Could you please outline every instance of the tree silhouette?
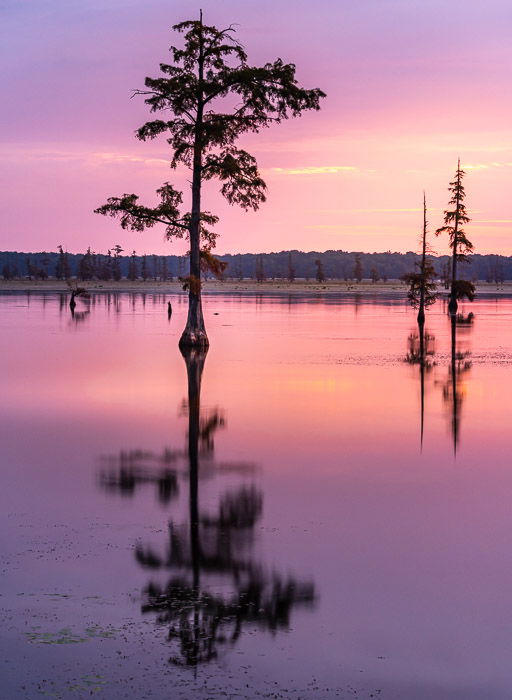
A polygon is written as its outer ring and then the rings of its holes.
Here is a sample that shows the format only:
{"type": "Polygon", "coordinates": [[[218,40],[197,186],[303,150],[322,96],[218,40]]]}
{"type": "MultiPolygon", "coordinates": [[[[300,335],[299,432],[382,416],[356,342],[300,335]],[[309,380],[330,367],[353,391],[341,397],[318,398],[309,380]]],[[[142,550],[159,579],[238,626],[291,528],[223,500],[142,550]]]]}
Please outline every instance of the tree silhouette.
{"type": "Polygon", "coordinates": [[[75,316],[76,300],[75,302],[76,297],[88,298],[89,294],[86,288],[80,287],[75,283],[71,282],[68,278],[67,283],[68,287],[71,293],[69,305],[72,316],[75,316]]]}
{"type": "Polygon", "coordinates": [[[93,255],[90,247],[88,247],[86,252],[82,258],[79,263],[78,275],[80,279],[85,281],[93,279],[94,275],[93,255]]]}
{"type": "Polygon", "coordinates": [[[70,270],[68,255],[68,253],[64,251],[62,245],[58,245],[58,250],[59,254],[57,264],[56,263],[55,275],[57,279],[69,279],[71,275],[70,270]]]}
{"type": "Polygon", "coordinates": [[[287,277],[289,282],[292,283],[295,281],[296,274],[295,273],[295,268],[293,265],[292,257],[292,253],[290,251],[288,255],[288,260],[287,277]]]}
{"type": "Polygon", "coordinates": [[[189,309],[187,324],[180,340],[180,347],[208,347],[201,305],[201,251],[212,251],[217,235],[210,228],[219,218],[201,208],[202,183],[213,178],[221,180],[221,194],[231,203],[255,211],[265,199],[266,185],[260,175],[255,158],[246,151],[235,146],[238,137],[247,132],[254,132],[307,110],[319,108],[319,101],[325,94],[318,89],[306,90],[297,85],[294,64],[284,64],[280,58],[261,67],[250,66],[244,48],[234,37],[233,26],[219,31],[215,26],[204,26],[201,13],[200,19],[183,22],[172,27],[176,32],[184,34],[184,48],[171,47],[172,64],[160,64],[161,77],[145,79],[146,90],[135,91],[142,96],[152,112],[164,112],[164,118],[147,122],[136,131],[138,138],[145,141],[166,133],[172,150],[171,167],[183,164],[192,171],[192,201],[190,211],[182,211],[183,194],[166,182],[157,191],[160,202],[155,208],[140,205],[136,194],[127,194],[112,198],[95,212],[120,218],[122,228],[140,231],[162,223],[167,238],[187,238],[190,242],[189,309]]]}
{"type": "Polygon", "coordinates": [[[363,276],[361,259],[359,254],[356,254],[353,272],[353,276],[357,281],[359,284],[362,280],[363,276]]]}
{"type": "Polygon", "coordinates": [[[120,281],[122,276],[121,265],[121,254],[123,251],[122,247],[118,244],[116,244],[113,249],[114,250],[114,254],[112,262],[112,272],[114,280],[120,281]]]}
{"type": "Polygon", "coordinates": [[[138,273],[136,257],[136,252],[134,249],[130,258],[128,268],[128,274],[127,276],[130,281],[135,281],[138,277],[138,273]]]}
{"type": "Polygon", "coordinates": [[[473,250],[473,245],[466,236],[462,226],[470,221],[465,204],[465,192],[462,182],[465,173],[460,167],[460,159],[459,159],[454,181],[450,183],[449,190],[452,196],[448,203],[453,206],[444,212],[444,225],[436,230],[436,235],[446,232],[449,237],[449,244],[452,251],[451,284],[449,307],[450,314],[456,314],[458,306],[457,300],[467,297],[471,302],[474,298],[475,292],[474,284],[468,281],[457,279],[457,262],[468,262],[468,256],[473,250]]]}
{"type": "Polygon", "coordinates": [[[418,271],[404,275],[403,279],[409,285],[408,300],[413,307],[418,309],[417,321],[421,328],[425,324],[425,309],[435,303],[437,297],[435,280],[436,274],[432,262],[428,256],[431,251],[427,241],[427,215],[426,198],[424,193],[423,208],[423,229],[421,237],[421,256],[420,261],[415,264],[418,271]]]}
{"type": "Polygon", "coordinates": [[[316,278],[319,283],[323,283],[325,280],[325,276],[322,262],[319,258],[315,260],[316,272],[316,278]]]}
{"type": "Polygon", "coordinates": [[[255,273],[256,281],[259,283],[265,282],[266,278],[264,267],[263,259],[262,255],[259,255],[256,260],[255,267],[255,273]]]}

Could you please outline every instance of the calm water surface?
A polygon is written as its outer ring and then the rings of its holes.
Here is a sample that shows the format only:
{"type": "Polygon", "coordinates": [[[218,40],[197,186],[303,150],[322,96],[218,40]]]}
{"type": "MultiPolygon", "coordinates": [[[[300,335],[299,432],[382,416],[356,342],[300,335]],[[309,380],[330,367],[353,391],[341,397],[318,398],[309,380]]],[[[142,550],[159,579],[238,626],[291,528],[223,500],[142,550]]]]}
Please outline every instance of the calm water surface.
{"type": "Polygon", "coordinates": [[[227,697],[463,699],[512,697],[512,471],[510,461],[510,411],[512,400],[512,300],[483,298],[462,311],[475,317],[452,328],[440,303],[427,315],[427,367],[419,366],[414,314],[399,298],[207,296],[204,309],[212,347],[207,355],[180,356],[177,346],[187,308],[182,298],[157,295],[98,295],[79,303],[73,319],[64,296],[33,294],[0,296],[0,344],[2,360],[1,441],[1,698],[210,698],[227,697]],[[170,297],[175,311],[168,322],[165,304],[170,297]]]}

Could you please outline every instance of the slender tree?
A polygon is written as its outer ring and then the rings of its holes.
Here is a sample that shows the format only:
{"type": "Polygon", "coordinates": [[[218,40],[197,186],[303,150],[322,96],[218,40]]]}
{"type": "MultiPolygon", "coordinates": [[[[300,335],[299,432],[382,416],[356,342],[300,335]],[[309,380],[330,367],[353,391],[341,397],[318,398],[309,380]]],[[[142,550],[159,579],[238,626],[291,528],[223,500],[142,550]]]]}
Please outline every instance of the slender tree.
{"type": "Polygon", "coordinates": [[[242,281],[244,276],[243,273],[242,263],[239,256],[238,256],[234,271],[234,276],[240,281],[242,281]]]}
{"type": "Polygon", "coordinates": [[[255,269],[255,275],[257,283],[261,283],[266,280],[266,276],[264,268],[263,256],[259,255],[256,260],[255,269]]]}
{"type": "Polygon", "coordinates": [[[292,283],[295,281],[296,274],[292,259],[292,254],[293,253],[289,252],[288,257],[288,264],[287,277],[289,282],[292,283]]]}
{"type": "Polygon", "coordinates": [[[92,280],[94,275],[93,260],[93,255],[89,246],[87,250],[80,260],[78,270],[78,275],[81,280],[92,280]]]}
{"type": "Polygon", "coordinates": [[[114,250],[114,254],[112,262],[112,272],[114,280],[120,281],[122,276],[121,263],[121,254],[123,251],[122,247],[118,244],[116,244],[113,249],[114,250]]]}
{"type": "Polygon", "coordinates": [[[442,265],[441,269],[440,278],[443,283],[445,289],[448,290],[451,285],[451,270],[450,261],[449,259],[442,265]]]}
{"type": "Polygon", "coordinates": [[[475,292],[474,284],[465,280],[457,280],[457,262],[468,262],[468,255],[473,252],[473,245],[467,237],[462,227],[470,221],[464,201],[466,196],[462,181],[465,173],[460,167],[460,159],[459,159],[454,181],[450,183],[449,190],[451,197],[449,201],[450,209],[444,211],[444,225],[436,230],[436,235],[443,233],[448,233],[450,247],[452,251],[451,276],[451,286],[449,306],[449,314],[456,314],[458,306],[457,300],[466,297],[472,302],[475,292]]]}
{"type": "Polygon", "coordinates": [[[362,280],[363,274],[362,270],[362,266],[361,259],[359,254],[356,254],[355,259],[353,274],[353,276],[357,281],[359,284],[362,280]]]}
{"type": "Polygon", "coordinates": [[[109,249],[106,256],[103,257],[100,267],[100,279],[104,281],[108,281],[112,279],[112,257],[111,250],[109,249]]]}
{"type": "Polygon", "coordinates": [[[134,249],[130,257],[128,271],[128,278],[131,282],[137,280],[138,276],[137,261],[136,256],[136,252],[134,249]]]}
{"type": "Polygon", "coordinates": [[[113,198],[95,211],[102,214],[120,218],[122,228],[140,231],[160,223],[164,225],[167,238],[186,238],[190,240],[189,310],[187,324],[180,341],[180,347],[208,347],[208,342],[201,308],[201,252],[214,248],[217,235],[208,227],[217,223],[219,218],[201,208],[202,183],[215,177],[222,182],[221,192],[229,203],[256,210],[265,199],[266,186],[260,175],[255,158],[247,152],[236,147],[235,142],[243,133],[254,132],[291,116],[299,116],[304,110],[317,109],[324,93],[318,89],[306,90],[297,85],[294,64],[286,64],[280,59],[260,67],[250,67],[244,47],[234,38],[233,26],[222,30],[204,25],[200,14],[200,19],[174,25],[174,30],[184,34],[184,48],[171,47],[172,64],[160,64],[161,77],[145,79],[146,90],[136,92],[143,95],[152,112],[164,112],[164,118],[147,122],[137,132],[138,139],[147,140],[166,133],[173,152],[170,166],[184,165],[191,170],[192,201],[189,211],[182,211],[183,194],[166,182],[157,191],[161,202],[153,208],[140,205],[136,194],[128,194],[113,198]]]}
{"type": "Polygon", "coordinates": [[[421,236],[421,256],[420,261],[416,263],[417,271],[403,276],[404,281],[409,284],[408,299],[412,306],[418,309],[418,314],[417,319],[420,326],[420,336],[423,332],[423,328],[425,321],[425,309],[435,303],[437,296],[435,278],[436,274],[431,260],[428,254],[432,252],[427,241],[427,228],[428,226],[427,217],[426,197],[424,193],[423,204],[423,228],[421,236]]]}
{"type": "Polygon", "coordinates": [[[325,276],[323,266],[321,259],[317,259],[315,260],[316,272],[316,276],[317,282],[322,283],[325,281],[325,276]]]}
{"type": "Polygon", "coordinates": [[[55,271],[55,277],[60,280],[65,277],[64,266],[65,268],[65,254],[62,245],[58,245],[58,254],[59,256],[56,264],[55,271]]]}

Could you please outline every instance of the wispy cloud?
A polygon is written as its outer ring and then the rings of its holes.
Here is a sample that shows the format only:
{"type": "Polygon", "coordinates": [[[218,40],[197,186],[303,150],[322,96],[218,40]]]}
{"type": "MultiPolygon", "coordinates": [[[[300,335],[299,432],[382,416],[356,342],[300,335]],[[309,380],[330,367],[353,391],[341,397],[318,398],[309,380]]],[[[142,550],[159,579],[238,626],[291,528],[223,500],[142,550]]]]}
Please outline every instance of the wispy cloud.
{"type": "Polygon", "coordinates": [[[484,225],[511,225],[512,223],[512,219],[492,219],[490,220],[472,220],[471,224],[484,225]]]}
{"type": "Polygon", "coordinates": [[[140,156],[128,153],[99,151],[75,150],[57,150],[45,148],[23,148],[19,149],[8,149],[2,152],[2,157],[20,162],[25,161],[64,162],[80,162],[92,165],[124,164],[135,163],[151,166],[158,165],[169,165],[169,160],[164,158],[156,157],[148,157],[140,156]]]}
{"type": "Polygon", "coordinates": [[[500,162],[492,161],[494,162],[467,164],[463,164],[462,168],[466,170],[481,170],[496,169],[503,168],[512,167],[512,162],[500,162]]]}
{"type": "Polygon", "coordinates": [[[353,213],[413,213],[423,211],[421,208],[417,207],[415,208],[380,208],[358,209],[348,209],[343,211],[353,213]]]}
{"type": "Polygon", "coordinates": [[[271,171],[283,175],[318,175],[341,174],[347,174],[356,172],[359,170],[354,166],[340,166],[334,165],[332,166],[309,166],[298,168],[278,168],[280,167],[271,168],[271,171]]]}

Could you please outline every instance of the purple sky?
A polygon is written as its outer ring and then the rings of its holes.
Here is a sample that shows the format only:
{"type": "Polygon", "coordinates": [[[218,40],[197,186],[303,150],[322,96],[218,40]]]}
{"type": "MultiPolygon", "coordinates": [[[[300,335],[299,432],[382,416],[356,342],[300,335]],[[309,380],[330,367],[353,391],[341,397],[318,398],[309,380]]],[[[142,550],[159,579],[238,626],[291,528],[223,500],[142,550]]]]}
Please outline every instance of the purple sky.
{"type": "MultiPolygon", "coordinates": [[[[359,0],[355,2],[300,1],[244,2],[202,0],[205,22],[221,26],[238,23],[238,35],[254,64],[279,57],[296,63],[299,80],[307,87],[321,87],[328,95],[321,110],[241,140],[241,144],[256,155],[269,188],[268,201],[259,212],[246,214],[222,202],[214,185],[206,187],[205,208],[221,214],[219,252],[278,250],[282,249],[415,250],[421,221],[422,189],[427,189],[432,230],[440,225],[447,198],[446,188],[460,156],[466,171],[467,205],[474,222],[467,229],[478,251],[512,254],[510,196],[512,165],[511,107],[512,3],[504,0],[422,0],[359,0]]],[[[155,190],[165,179],[187,188],[187,173],[168,170],[166,142],[138,143],[132,132],[149,117],[141,98],[130,99],[131,89],[142,87],[145,75],[156,75],[159,61],[168,59],[167,46],[180,40],[170,33],[170,25],[199,13],[191,3],[156,0],[3,0],[0,6],[2,34],[1,222],[0,249],[55,250],[59,242],[75,253],[89,246],[101,252],[116,243],[139,252],[184,252],[186,245],[165,243],[157,228],[143,234],[122,231],[116,222],[94,215],[92,210],[112,195],[135,191],[149,203],[155,190]]],[[[446,252],[446,240],[433,242],[439,253],[446,252]]]]}

